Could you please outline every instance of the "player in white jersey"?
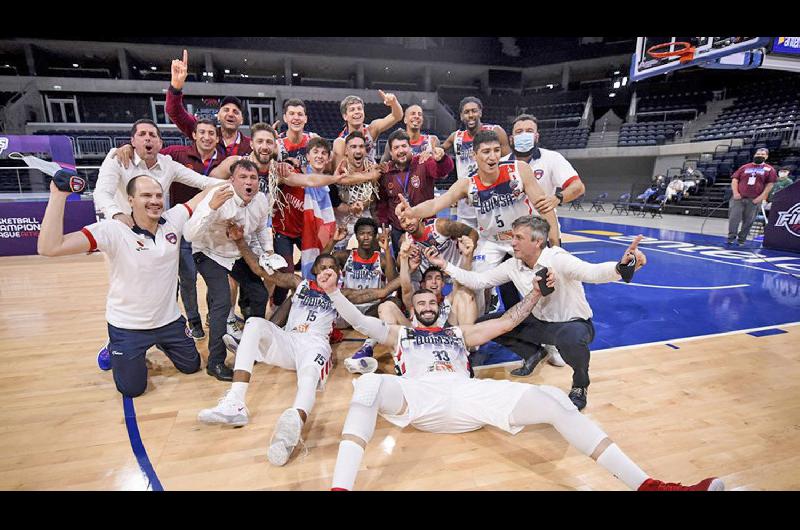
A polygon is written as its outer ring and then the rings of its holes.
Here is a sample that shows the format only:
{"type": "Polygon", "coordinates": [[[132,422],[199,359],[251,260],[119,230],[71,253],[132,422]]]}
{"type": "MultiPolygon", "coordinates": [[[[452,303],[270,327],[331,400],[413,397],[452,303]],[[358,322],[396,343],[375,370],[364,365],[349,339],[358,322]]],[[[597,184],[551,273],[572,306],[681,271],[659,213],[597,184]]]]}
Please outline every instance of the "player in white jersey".
{"type": "MultiPolygon", "coordinates": [[[[481,124],[482,110],[482,102],[478,98],[470,96],[462,99],[459,105],[459,117],[466,128],[452,132],[441,146],[446,151],[452,147],[455,155],[455,162],[458,179],[466,179],[475,171],[476,167],[474,139],[477,134],[482,131],[490,130],[496,133],[501,146],[501,155],[508,155],[511,151],[506,133],[499,125],[481,124]]],[[[477,227],[474,211],[465,199],[458,202],[457,211],[457,220],[470,226],[477,227]]]]}
{"type": "MultiPolygon", "coordinates": [[[[476,324],[446,328],[432,327],[438,315],[438,303],[434,293],[422,289],[413,296],[413,310],[422,327],[388,325],[380,320],[362,315],[337,289],[337,272],[328,269],[318,276],[319,286],[328,294],[336,309],[360,331],[393,348],[396,371],[400,376],[384,374],[366,374],[354,381],[354,392],[344,426],[332,482],[332,490],[353,490],[366,445],[373,436],[378,414],[401,428],[411,425],[420,430],[435,433],[464,433],[490,425],[515,435],[527,425],[550,424],[574,447],[592,458],[633,490],[722,490],[725,486],[719,479],[711,478],[689,487],[653,480],[622,452],[594,422],[579,412],[563,392],[556,388],[494,379],[470,379],[468,347],[483,344],[513,329],[529,314],[541,295],[535,277],[532,291],[500,318],[476,324]]],[[[553,286],[553,277],[548,274],[548,285],[553,286]]]]}
{"type": "MultiPolygon", "coordinates": [[[[482,131],[475,136],[474,142],[477,171],[468,179],[460,179],[444,194],[412,207],[402,197],[396,211],[399,218],[420,218],[431,217],[457,200],[467,198],[477,221],[480,238],[475,254],[473,270],[480,273],[498,266],[507,255],[512,255],[511,240],[511,224],[518,216],[530,214],[534,203],[545,195],[537,183],[529,166],[512,162],[500,162],[502,148],[498,136],[492,131],[482,131]]],[[[559,237],[555,212],[551,210],[543,216],[552,226],[549,241],[551,245],[559,245],[559,237]]],[[[485,307],[485,296],[479,294],[476,298],[481,314],[485,307]]]]}
{"type": "MultiPolygon", "coordinates": [[[[434,293],[440,305],[436,325],[441,327],[474,323],[477,317],[477,306],[473,292],[456,283],[450,293],[445,297],[442,293],[445,282],[445,275],[440,268],[430,265],[422,274],[418,286],[434,293]]],[[[400,281],[403,303],[409,312],[412,306],[412,294],[415,290],[412,274],[420,268],[424,255],[419,246],[407,235],[403,240],[398,256],[400,267],[400,281]]],[[[378,305],[378,317],[386,323],[407,326],[418,325],[416,318],[410,311],[411,319],[405,315],[393,299],[378,305]]],[[[370,349],[369,355],[361,355],[345,360],[345,367],[352,373],[372,373],[379,367],[370,349]]],[[[458,260],[454,262],[463,267],[471,268],[475,244],[469,236],[461,236],[457,243],[458,260]]],[[[435,247],[424,247],[430,252],[439,253],[435,247]]]]}
{"type": "Polygon", "coordinates": [[[345,138],[351,133],[357,131],[363,133],[368,143],[367,150],[367,158],[373,163],[378,162],[376,143],[378,136],[400,121],[403,117],[403,110],[395,95],[391,93],[385,93],[379,89],[379,94],[384,104],[391,108],[391,113],[385,117],[373,120],[369,125],[364,124],[365,117],[364,101],[358,96],[348,96],[341,101],[340,108],[341,114],[346,124],[339,136],[333,143],[334,168],[345,158],[345,138]]]}
{"type": "MultiPolygon", "coordinates": [[[[243,240],[241,227],[232,224],[229,228],[229,237],[234,240],[251,270],[260,276],[265,283],[272,283],[294,291],[286,325],[282,328],[262,318],[252,317],[247,320],[240,343],[234,348],[236,355],[232,386],[215,408],[201,410],[197,418],[204,423],[219,423],[237,426],[247,425],[250,416],[244,401],[255,361],[262,362],[297,372],[297,390],[293,406],[285,410],[279,418],[268,447],[268,460],[275,465],[284,465],[299,442],[302,428],[314,405],[316,390],[324,388],[326,378],[331,368],[331,348],[329,339],[337,314],[326,294],[322,292],[314,281],[305,280],[293,273],[268,272],[260,265],[259,260],[243,240]]],[[[316,274],[329,268],[339,273],[339,264],[330,254],[321,254],[315,261],[312,270],[316,274]]],[[[353,299],[357,304],[376,296],[375,290],[363,289],[353,299]]]]}
{"type": "MultiPolygon", "coordinates": [[[[479,239],[478,231],[467,225],[445,218],[438,218],[428,219],[423,223],[419,218],[407,217],[401,220],[401,228],[410,236],[413,243],[421,250],[430,247],[435,247],[442,258],[455,265],[461,261],[461,254],[458,247],[458,242],[464,237],[470,238],[475,246],[479,239]]],[[[420,270],[422,274],[430,265],[423,253],[420,270]]]]}
{"type": "Polygon", "coordinates": [[[558,152],[538,147],[539,138],[538,121],[534,116],[527,114],[518,115],[512,124],[512,133],[510,140],[513,152],[502,159],[523,161],[529,164],[538,183],[546,195],[533,205],[541,215],[561,205],[569,203],[585,193],[585,187],[573,166],[558,152]]]}

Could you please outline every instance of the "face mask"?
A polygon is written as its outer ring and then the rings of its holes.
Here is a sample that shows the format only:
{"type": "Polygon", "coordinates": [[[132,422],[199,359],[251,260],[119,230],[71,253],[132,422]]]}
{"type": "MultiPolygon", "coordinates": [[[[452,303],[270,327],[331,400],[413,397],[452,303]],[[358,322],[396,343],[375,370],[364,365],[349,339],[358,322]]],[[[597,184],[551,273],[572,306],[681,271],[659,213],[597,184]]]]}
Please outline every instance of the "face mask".
{"type": "Polygon", "coordinates": [[[761,156],[755,156],[753,160],[755,164],[763,164],[766,159],[765,157],[761,156]]]}
{"type": "Polygon", "coordinates": [[[514,150],[518,153],[527,153],[533,150],[535,146],[535,137],[534,133],[524,132],[513,136],[514,144],[514,150]]]}

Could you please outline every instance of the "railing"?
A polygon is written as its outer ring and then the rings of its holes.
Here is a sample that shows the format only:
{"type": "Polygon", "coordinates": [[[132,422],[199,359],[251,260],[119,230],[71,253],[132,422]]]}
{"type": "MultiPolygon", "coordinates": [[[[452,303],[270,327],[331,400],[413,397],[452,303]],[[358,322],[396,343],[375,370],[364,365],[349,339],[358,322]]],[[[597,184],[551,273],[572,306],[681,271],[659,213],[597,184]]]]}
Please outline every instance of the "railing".
{"type": "Polygon", "coordinates": [[[791,142],[796,142],[798,134],[798,125],[793,122],[784,122],[786,123],[771,124],[757,127],[752,136],[753,140],[767,140],[780,139],[782,143],[787,141],[791,145],[795,145],[791,142]],[[776,128],[782,128],[779,130],[773,130],[776,128]],[[791,125],[791,129],[787,128],[791,125]]]}
{"type": "Polygon", "coordinates": [[[87,137],[81,136],[76,138],[74,149],[77,147],[76,156],[101,155],[105,156],[112,148],[114,145],[111,137],[104,136],[102,137],[87,137]]]}
{"type": "Polygon", "coordinates": [[[685,109],[675,109],[663,111],[653,111],[637,112],[635,116],[650,116],[663,115],[663,121],[667,122],[667,114],[684,114],[693,113],[693,118],[691,119],[696,119],[698,115],[697,109],[687,108],[685,109]]]}
{"type": "MultiPolygon", "coordinates": [[[[48,181],[46,176],[38,170],[27,167],[1,167],[0,172],[0,200],[17,200],[29,198],[41,199],[49,197],[48,181]]],[[[100,166],[77,166],[76,169],[79,175],[87,181],[87,189],[84,193],[93,191],[98,175],[100,166]]]]}

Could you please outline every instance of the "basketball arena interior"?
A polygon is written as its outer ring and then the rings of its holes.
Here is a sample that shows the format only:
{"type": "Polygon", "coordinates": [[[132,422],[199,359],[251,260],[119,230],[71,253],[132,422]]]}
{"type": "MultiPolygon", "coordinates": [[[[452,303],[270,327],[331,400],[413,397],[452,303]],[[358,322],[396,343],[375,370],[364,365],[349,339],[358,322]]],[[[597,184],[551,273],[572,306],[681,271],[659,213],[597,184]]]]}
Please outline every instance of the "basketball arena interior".
{"type": "MultiPolygon", "coordinates": [[[[94,191],[105,165],[134,142],[138,123],[158,129],[159,148],[198,153],[194,137],[204,120],[223,127],[220,111],[233,101],[240,118],[233,155],[221,135],[213,156],[240,156],[238,139],[267,134],[273,143],[290,133],[286,110],[303,105],[304,133],[316,133],[345,167],[352,133],[347,102],[352,95],[363,105],[363,130],[374,148],[373,169],[396,163],[389,140],[427,139],[425,168],[440,168],[448,157],[455,162],[434,182],[431,200],[455,189],[465,177],[480,182],[483,165],[464,175],[458,160],[469,134],[520,158],[517,124],[535,116],[535,152],[558,153],[575,174],[548,190],[534,161],[502,162],[534,203],[530,189],[554,199],[559,245],[575,263],[619,271],[611,280],[576,282],[591,311],[590,383],[577,384],[572,355],[559,345],[566,364],[544,359],[526,373],[527,358],[497,338],[464,350],[471,380],[509,381],[558,393],[559,412],[595,425],[649,477],[691,484],[713,476],[729,491],[800,490],[800,182],[800,37],[328,37],[77,39],[20,37],[0,40],[0,354],[0,490],[154,491],[205,490],[314,491],[345,489],[392,491],[624,491],[632,488],[600,451],[573,443],[556,421],[529,422],[513,435],[489,421],[475,420],[486,427],[433,431],[379,410],[362,450],[350,441],[357,414],[378,406],[388,383],[371,388],[372,376],[347,370],[349,359],[363,350],[367,327],[345,325],[329,344],[312,411],[303,409],[300,442],[287,445],[287,462],[274,464],[275,433],[301,386],[301,370],[288,369],[261,351],[247,373],[247,424],[221,425],[201,420],[230,387],[230,376],[210,370],[212,296],[197,256],[195,336],[187,326],[188,343],[199,353],[201,368],[186,371],[154,341],[146,353],[146,389],[133,397],[121,390],[120,361],[98,367],[98,351],[113,345],[120,328],[108,316],[118,294],[115,255],[91,227],[120,222],[103,216],[94,191]],[[57,194],[62,198],[56,218],[85,245],[69,255],[45,254],[40,236],[57,194]],[[172,120],[169,98],[177,96],[196,129],[190,135],[172,120]],[[635,248],[637,269],[632,278],[619,272],[635,248]],[[478,135],[463,116],[477,108],[478,135]],[[407,120],[411,107],[421,110],[421,123],[407,120]],[[170,87],[182,65],[181,87],[170,87]]],[[[324,217],[327,195],[309,207],[312,184],[305,185],[303,223],[318,223],[331,231],[316,247],[289,243],[288,268],[297,279],[287,301],[306,288],[328,299],[305,266],[306,252],[318,257],[337,225],[324,217]]],[[[159,281],[170,286],[166,298],[188,320],[177,278],[126,277],[125,292],[146,291],[159,281]]],[[[378,340],[370,354],[381,377],[406,379],[398,352],[378,340]]],[[[267,315],[243,312],[234,295],[229,307],[240,335],[281,305],[270,298],[267,315]]],[[[486,310],[501,319],[514,318],[499,288],[480,293],[486,310]]],[[[242,347],[221,354],[238,385],[242,347]]],[[[360,260],[358,230],[350,226],[347,264],[360,260]]],[[[175,232],[156,238],[133,222],[138,237],[175,246],[175,232]]],[[[462,212],[452,205],[431,216],[458,224],[462,212]]],[[[160,230],[178,218],[166,196],[160,230]]],[[[478,243],[501,228],[471,227],[478,243]]],[[[409,171],[399,174],[401,188],[419,187],[409,171]]],[[[393,260],[384,281],[404,275],[393,260]]],[[[184,237],[203,202],[187,214],[184,237]]],[[[409,397],[407,415],[425,414],[409,397]]],[[[370,321],[395,330],[381,314],[370,321]]],[[[524,305],[528,292],[519,288],[515,300],[524,305]]],[[[388,257],[375,245],[378,267],[388,257]]],[[[391,231],[374,211],[384,234],[391,231]]],[[[522,418],[518,403],[509,417],[522,418]]],[[[268,350],[290,347],[278,340],[268,350]]]]}

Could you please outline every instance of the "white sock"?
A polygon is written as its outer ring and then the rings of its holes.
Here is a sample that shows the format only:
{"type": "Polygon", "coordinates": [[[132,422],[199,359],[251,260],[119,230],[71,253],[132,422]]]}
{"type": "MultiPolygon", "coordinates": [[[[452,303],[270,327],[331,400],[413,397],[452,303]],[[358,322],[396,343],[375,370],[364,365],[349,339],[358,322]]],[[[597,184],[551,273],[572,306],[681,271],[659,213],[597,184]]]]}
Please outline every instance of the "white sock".
{"type": "Polygon", "coordinates": [[[231,308],[228,317],[227,321],[235,321],[236,317],[234,308],[231,308]]]}
{"type": "Polygon", "coordinates": [[[349,440],[343,440],[340,443],[332,481],[332,489],[336,488],[348,490],[352,490],[364,454],[364,450],[361,446],[354,442],[349,440]]]}
{"type": "Polygon", "coordinates": [[[249,382],[233,382],[231,387],[231,391],[236,398],[245,403],[245,398],[247,390],[249,386],[249,382]]]}
{"type": "Polygon", "coordinates": [[[378,342],[377,340],[370,338],[369,338],[364,341],[364,345],[366,346],[370,346],[374,349],[378,342]]]}
{"type": "Polygon", "coordinates": [[[597,458],[597,463],[606,469],[633,490],[637,490],[646,479],[650,477],[640,468],[626,455],[622,452],[616,444],[612,444],[597,458]]]}

